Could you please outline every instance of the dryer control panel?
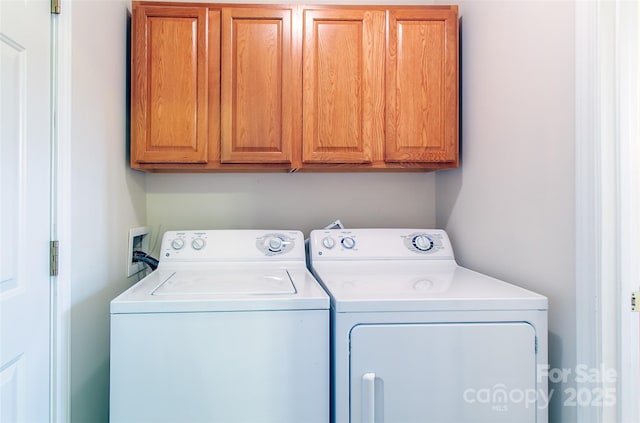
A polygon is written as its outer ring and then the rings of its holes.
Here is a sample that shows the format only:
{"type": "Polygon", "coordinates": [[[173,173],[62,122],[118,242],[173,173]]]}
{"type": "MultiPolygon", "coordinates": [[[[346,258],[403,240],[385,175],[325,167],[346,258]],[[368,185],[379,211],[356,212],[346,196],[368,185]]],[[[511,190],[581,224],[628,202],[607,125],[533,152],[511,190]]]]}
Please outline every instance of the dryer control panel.
{"type": "Polygon", "coordinates": [[[286,260],[291,261],[305,261],[304,237],[300,231],[288,230],[192,230],[188,231],[168,231],[164,234],[159,258],[159,262],[179,262],[258,261],[286,260]]]}
{"type": "Polygon", "coordinates": [[[312,231],[310,238],[310,254],[314,260],[364,260],[429,259],[454,260],[454,254],[448,237],[445,231],[436,229],[322,229],[312,231]]]}

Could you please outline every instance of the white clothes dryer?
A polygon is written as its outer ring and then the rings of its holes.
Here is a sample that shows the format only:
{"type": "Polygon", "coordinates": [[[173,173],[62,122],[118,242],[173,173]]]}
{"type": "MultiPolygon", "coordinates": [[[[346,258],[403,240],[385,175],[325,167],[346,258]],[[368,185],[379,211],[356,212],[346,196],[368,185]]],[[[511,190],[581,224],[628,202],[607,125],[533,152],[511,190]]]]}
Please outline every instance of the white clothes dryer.
{"type": "Polygon", "coordinates": [[[547,299],[543,296],[457,265],[447,234],[441,230],[395,229],[313,230],[310,237],[310,261],[313,272],[331,296],[331,390],[333,422],[381,422],[404,423],[427,422],[450,423],[506,422],[546,423],[548,402],[546,373],[547,355],[547,299]]]}
{"type": "Polygon", "coordinates": [[[164,234],[157,269],[111,302],[110,422],[114,423],[171,422],[217,422],[326,423],[329,419],[329,297],[306,268],[304,238],[300,231],[222,230],[202,231],[169,231],[164,234]]]}

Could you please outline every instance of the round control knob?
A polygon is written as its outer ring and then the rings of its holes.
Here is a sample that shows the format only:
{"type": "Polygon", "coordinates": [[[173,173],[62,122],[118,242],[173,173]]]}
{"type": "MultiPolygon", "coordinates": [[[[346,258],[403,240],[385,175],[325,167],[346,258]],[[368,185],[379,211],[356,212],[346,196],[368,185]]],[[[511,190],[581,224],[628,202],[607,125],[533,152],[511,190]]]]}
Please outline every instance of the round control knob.
{"type": "Polygon", "coordinates": [[[171,243],[171,247],[175,250],[179,250],[183,248],[184,246],[184,240],[181,238],[175,238],[171,243]]]}
{"type": "Polygon", "coordinates": [[[346,237],[342,239],[341,242],[344,248],[348,249],[352,249],[354,248],[356,243],[354,239],[350,237],[346,237]]]}
{"type": "Polygon", "coordinates": [[[281,238],[277,237],[273,237],[268,240],[268,246],[269,250],[273,252],[277,252],[281,250],[283,245],[283,241],[281,238]]]}
{"type": "Polygon", "coordinates": [[[201,238],[197,238],[193,240],[192,239],[191,245],[193,249],[197,250],[201,250],[205,245],[205,240],[201,238]]]}
{"type": "Polygon", "coordinates": [[[433,242],[428,236],[424,235],[417,235],[413,238],[412,242],[413,244],[418,250],[423,251],[429,251],[433,246],[433,242]]]}
{"type": "Polygon", "coordinates": [[[322,243],[324,247],[328,249],[332,249],[335,245],[335,241],[332,237],[328,236],[324,238],[323,237],[322,243]]]}

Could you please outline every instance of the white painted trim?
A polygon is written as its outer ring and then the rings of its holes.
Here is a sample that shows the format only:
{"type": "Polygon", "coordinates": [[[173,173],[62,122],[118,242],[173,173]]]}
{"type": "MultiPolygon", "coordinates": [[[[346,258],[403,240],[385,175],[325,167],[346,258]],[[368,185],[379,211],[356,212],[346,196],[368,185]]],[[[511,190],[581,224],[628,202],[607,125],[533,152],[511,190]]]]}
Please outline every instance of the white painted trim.
{"type": "Polygon", "coordinates": [[[72,79],[71,66],[71,16],[72,0],[61,0],[62,13],[54,18],[56,25],[57,44],[55,53],[57,57],[57,65],[54,71],[57,86],[56,115],[56,144],[54,161],[56,169],[55,192],[55,206],[54,233],[60,243],[59,262],[59,274],[53,286],[53,320],[54,344],[52,362],[54,377],[52,381],[54,392],[52,404],[52,421],[58,423],[70,423],[70,347],[71,277],[70,272],[71,260],[69,256],[71,236],[71,176],[70,172],[71,150],[71,83],[72,79]]]}
{"type": "Polygon", "coordinates": [[[640,422],[640,408],[638,400],[640,393],[638,382],[640,378],[640,326],[638,314],[630,311],[630,300],[631,292],[639,290],[640,270],[637,265],[640,255],[640,147],[637,142],[640,138],[639,121],[640,115],[639,99],[640,59],[638,52],[640,45],[640,9],[636,1],[619,1],[616,18],[617,55],[616,59],[617,103],[617,140],[619,145],[618,172],[620,234],[619,232],[620,252],[619,262],[620,272],[618,299],[619,305],[618,322],[618,360],[620,364],[618,376],[618,421],[623,422],[636,423],[640,422]]]}
{"type": "Polygon", "coordinates": [[[576,226],[577,322],[577,363],[592,369],[616,369],[617,379],[607,379],[593,383],[578,382],[577,391],[599,389],[603,392],[615,392],[616,404],[580,404],[576,421],[624,423],[638,423],[640,419],[638,407],[640,367],[638,362],[640,357],[638,316],[629,311],[629,293],[638,288],[637,258],[640,253],[640,148],[637,144],[640,134],[638,127],[638,79],[639,17],[637,3],[623,0],[598,0],[576,3],[576,226]]]}
{"type": "MultiPolygon", "coordinates": [[[[618,203],[619,193],[617,184],[618,152],[616,113],[616,100],[618,95],[616,87],[616,40],[615,36],[616,14],[616,1],[599,0],[595,2],[597,8],[596,49],[596,58],[597,78],[595,82],[598,93],[596,107],[597,114],[592,117],[597,121],[598,154],[596,158],[601,172],[597,175],[600,195],[598,206],[600,213],[598,225],[600,232],[597,242],[600,266],[597,276],[599,278],[597,310],[597,325],[601,335],[594,347],[599,348],[600,360],[590,368],[614,369],[619,373],[619,366],[616,355],[618,339],[616,316],[618,312],[618,289],[619,274],[618,257],[620,257],[618,203]]],[[[595,382],[590,388],[614,394],[617,402],[606,407],[601,404],[582,404],[582,407],[591,407],[599,410],[599,421],[606,423],[622,423],[617,421],[617,407],[619,403],[616,379],[609,379],[595,382]]]]}
{"type": "MultiPolygon", "coordinates": [[[[600,256],[599,251],[601,227],[600,200],[600,180],[598,122],[595,118],[598,114],[597,63],[597,41],[598,11],[596,2],[576,2],[576,277],[576,281],[577,363],[593,368],[601,362],[601,352],[597,346],[601,345],[600,314],[598,310],[600,278],[600,256]]],[[[601,422],[601,410],[593,407],[578,407],[577,412],[577,422],[601,422]]],[[[576,390],[592,388],[583,384],[577,383],[576,390]]]]}
{"type": "MultiPolygon", "coordinates": [[[[51,145],[50,162],[50,240],[57,240],[57,221],[58,217],[57,196],[57,157],[58,135],[56,117],[57,113],[58,69],[58,21],[55,15],[52,15],[50,25],[51,50],[50,69],[51,91],[50,116],[51,125],[50,132],[51,145]]],[[[49,295],[50,300],[49,329],[50,333],[49,346],[49,370],[50,374],[49,399],[49,423],[55,423],[57,419],[59,396],[59,384],[60,378],[58,374],[59,369],[57,365],[59,333],[58,305],[57,301],[58,295],[58,284],[56,276],[51,276],[49,282],[51,287],[49,295]]]]}

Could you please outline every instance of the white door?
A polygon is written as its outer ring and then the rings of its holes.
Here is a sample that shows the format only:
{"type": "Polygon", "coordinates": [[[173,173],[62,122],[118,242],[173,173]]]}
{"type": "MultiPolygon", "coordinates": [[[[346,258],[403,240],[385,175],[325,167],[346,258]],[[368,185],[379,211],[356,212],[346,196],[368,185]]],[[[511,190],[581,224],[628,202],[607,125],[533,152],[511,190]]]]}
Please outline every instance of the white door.
{"type": "Polygon", "coordinates": [[[0,422],[48,422],[50,385],[49,342],[49,290],[50,174],[50,7],[47,2],[39,0],[0,0],[0,336],[0,422]]]}
{"type": "Polygon", "coordinates": [[[407,324],[359,325],[352,330],[350,338],[350,407],[351,423],[405,423],[428,422],[451,423],[532,423],[546,419],[537,420],[538,406],[538,389],[536,377],[536,359],[535,330],[527,323],[443,323],[439,324],[407,324]]]}

